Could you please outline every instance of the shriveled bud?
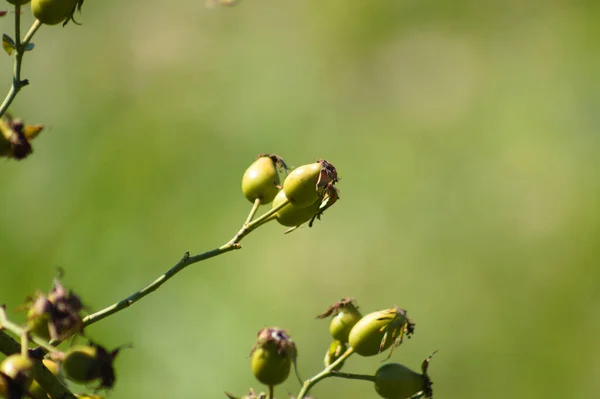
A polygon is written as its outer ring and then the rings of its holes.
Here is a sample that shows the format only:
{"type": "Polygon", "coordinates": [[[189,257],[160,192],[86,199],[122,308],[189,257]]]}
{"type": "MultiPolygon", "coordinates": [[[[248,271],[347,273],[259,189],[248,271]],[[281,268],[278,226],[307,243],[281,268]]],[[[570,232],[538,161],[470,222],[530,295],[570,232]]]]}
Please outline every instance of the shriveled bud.
{"type": "Polygon", "coordinates": [[[283,383],[288,377],[292,365],[296,365],[297,352],[295,344],[289,336],[286,331],[276,327],[271,328],[265,328],[259,331],[257,341],[251,352],[251,367],[253,374],[257,380],[266,385],[271,386],[277,385],[283,383]]]}
{"type": "Polygon", "coordinates": [[[318,162],[298,167],[291,172],[284,181],[283,188],[286,196],[293,205],[300,207],[306,207],[311,205],[321,198],[327,186],[335,184],[338,180],[337,171],[331,164],[324,160],[318,162]]]}
{"type": "Polygon", "coordinates": [[[64,288],[58,279],[54,281],[53,287],[48,296],[39,293],[37,297],[31,304],[27,314],[27,326],[32,333],[46,340],[53,339],[59,339],[63,340],[74,334],[81,332],[83,325],[81,313],[84,307],[78,296],[72,292],[64,288]]]}
{"type": "Polygon", "coordinates": [[[331,335],[333,339],[347,344],[350,332],[354,326],[362,317],[361,313],[358,311],[358,307],[352,298],[345,298],[340,301],[335,303],[327,309],[328,310],[316,318],[325,318],[329,316],[333,316],[329,327],[331,335]]]}
{"type": "Polygon", "coordinates": [[[414,323],[408,318],[405,310],[394,307],[390,309],[374,312],[367,315],[357,322],[351,330],[349,336],[349,343],[356,353],[362,356],[375,356],[390,347],[389,359],[395,347],[400,345],[405,334],[409,337],[414,331],[414,323]]]}
{"type": "Polygon", "coordinates": [[[431,398],[433,394],[431,386],[432,382],[427,374],[427,370],[433,353],[422,364],[422,375],[401,364],[395,363],[388,363],[383,365],[376,371],[374,385],[377,392],[382,398],[389,399],[408,399],[420,393],[425,397],[431,398]]]}

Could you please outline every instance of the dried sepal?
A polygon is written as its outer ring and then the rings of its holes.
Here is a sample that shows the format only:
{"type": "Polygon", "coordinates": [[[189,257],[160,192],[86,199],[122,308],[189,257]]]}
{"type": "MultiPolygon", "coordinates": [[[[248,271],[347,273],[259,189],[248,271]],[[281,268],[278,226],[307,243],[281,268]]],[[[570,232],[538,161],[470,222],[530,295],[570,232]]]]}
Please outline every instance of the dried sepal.
{"type": "Polygon", "coordinates": [[[325,318],[330,316],[334,316],[341,312],[346,307],[351,304],[358,310],[358,306],[355,301],[356,298],[348,297],[336,302],[327,308],[325,312],[316,316],[316,318],[320,319],[325,318]]]}

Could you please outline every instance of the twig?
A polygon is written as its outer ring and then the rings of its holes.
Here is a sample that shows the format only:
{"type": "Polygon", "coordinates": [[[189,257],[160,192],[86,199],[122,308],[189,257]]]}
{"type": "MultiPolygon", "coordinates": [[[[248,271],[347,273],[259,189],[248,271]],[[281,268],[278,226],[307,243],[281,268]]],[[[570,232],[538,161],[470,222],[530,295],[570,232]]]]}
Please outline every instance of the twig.
{"type": "Polygon", "coordinates": [[[330,377],[335,376],[342,377],[338,374],[351,375],[344,373],[337,373],[334,369],[351,355],[355,352],[352,347],[349,347],[344,354],[343,354],[337,359],[332,364],[316,375],[309,379],[304,382],[303,386],[296,399],[302,399],[308,394],[310,390],[315,384],[324,379],[330,377]]]}
{"type": "Polygon", "coordinates": [[[21,6],[17,5],[15,8],[15,58],[13,68],[13,79],[11,87],[0,107],[0,118],[4,115],[21,89],[29,83],[25,80],[21,80],[21,75],[22,61],[28,45],[35,34],[42,25],[40,21],[36,19],[21,42],[20,36],[20,24],[21,6]]]}
{"type": "MultiPolygon", "coordinates": [[[[255,220],[249,223],[245,223],[242,227],[229,242],[218,248],[197,255],[191,256],[187,252],[178,263],[151,283],[145,287],[126,298],[95,313],[87,316],[83,320],[84,326],[88,326],[128,307],[159,288],[163,284],[175,275],[190,265],[234,250],[241,249],[240,241],[246,236],[263,224],[271,220],[271,216],[284,206],[288,204],[287,200],[278,206],[268,211],[255,220]]],[[[252,215],[256,212],[256,202],[249,214],[252,215]]]]}

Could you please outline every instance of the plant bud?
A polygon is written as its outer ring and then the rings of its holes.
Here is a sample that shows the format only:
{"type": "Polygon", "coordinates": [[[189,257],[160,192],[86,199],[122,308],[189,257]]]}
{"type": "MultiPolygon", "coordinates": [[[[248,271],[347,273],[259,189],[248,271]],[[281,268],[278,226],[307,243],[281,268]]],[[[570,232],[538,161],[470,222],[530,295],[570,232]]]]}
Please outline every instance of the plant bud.
{"type": "MultiPolygon", "coordinates": [[[[348,346],[347,343],[339,342],[341,341],[334,340],[330,345],[324,359],[324,363],[325,367],[329,367],[332,364],[342,355],[346,352],[348,346]]],[[[335,370],[340,370],[345,362],[344,360],[333,369],[335,370]]]]}
{"type": "Polygon", "coordinates": [[[293,170],[287,177],[284,182],[283,187],[285,194],[292,204],[299,207],[306,207],[311,205],[320,199],[326,187],[335,184],[338,180],[336,168],[325,160],[317,161],[319,162],[301,166],[293,170]]]}
{"type": "Polygon", "coordinates": [[[420,393],[423,397],[431,398],[433,394],[431,386],[433,385],[427,374],[428,366],[433,354],[422,363],[422,375],[401,364],[395,363],[388,363],[383,365],[376,371],[374,385],[377,392],[382,398],[389,399],[408,399],[420,393]]]}
{"type": "Polygon", "coordinates": [[[362,356],[375,356],[390,347],[389,359],[392,353],[394,348],[400,345],[405,334],[410,337],[414,330],[414,324],[407,316],[405,310],[395,307],[390,309],[374,312],[367,315],[357,322],[351,330],[349,336],[349,343],[356,353],[362,356]]]}
{"type": "Polygon", "coordinates": [[[280,181],[277,166],[285,167],[285,164],[281,158],[275,155],[269,154],[259,155],[257,160],[253,162],[245,172],[242,179],[242,191],[244,195],[249,201],[253,203],[259,198],[261,204],[267,204],[273,201],[279,190],[280,186],[280,181]]]}
{"type": "Polygon", "coordinates": [[[271,386],[277,385],[282,383],[288,378],[291,367],[291,365],[296,363],[297,352],[295,344],[284,330],[275,327],[273,328],[265,328],[259,331],[257,341],[251,352],[251,367],[253,374],[257,380],[266,385],[271,386]]]}
{"type": "Polygon", "coordinates": [[[334,340],[344,343],[348,342],[349,335],[351,330],[354,326],[362,317],[361,313],[358,311],[358,307],[352,298],[347,298],[335,303],[327,309],[328,310],[316,318],[324,318],[329,316],[333,316],[329,327],[330,333],[334,340]]]}

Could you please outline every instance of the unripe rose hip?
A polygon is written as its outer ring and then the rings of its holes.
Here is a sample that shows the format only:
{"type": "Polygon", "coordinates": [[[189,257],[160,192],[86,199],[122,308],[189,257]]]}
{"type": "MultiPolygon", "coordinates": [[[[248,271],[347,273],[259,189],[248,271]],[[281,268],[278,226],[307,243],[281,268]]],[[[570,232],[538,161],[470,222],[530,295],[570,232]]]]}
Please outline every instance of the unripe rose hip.
{"type": "Polygon", "coordinates": [[[349,336],[349,343],[356,353],[362,356],[374,356],[391,347],[389,357],[396,346],[400,345],[405,334],[410,337],[414,330],[414,324],[406,315],[405,310],[395,307],[387,310],[374,312],[367,315],[357,322],[351,330],[349,336]]]}
{"type": "Polygon", "coordinates": [[[244,195],[249,201],[253,203],[258,199],[261,204],[267,204],[273,201],[279,190],[280,186],[280,181],[277,166],[281,165],[285,168],[285,164],[281,158],[272,154],[260,155],[257,160],[252,163],[245,172],[242,179],[242,191],[244,195]]]}
{"type": "Polygon", "coordinates": [[[427,374],[427,370],[433,353],[422,364],[422,375],[401,364],[395,363],[388,363],[380,366],[376,372],[375,377],[374,384],[376,392],[383,398],[388,399],[408,399],[421,392],[424,397],[431,398],[433,394],[431,386],[432,382],[427,374]]]}
{"type": "MultiPolygon", "coordinates": [[[[316,215],[319,210],[320,204],[320,200],[317,200],[315,203],[307,207],[299,207],[290,203],[277,211],[276,214],[276,218],[279,224],[289,227],[297,227],[307,222],[316,215]]],[[[273,201],[272,207],[274,208],[282,204],[287,199],[283,190],[280,190],[273,201]]]]}
{"type": "Polygon", "coordinates": [[[56,25],[68,19],[78,4],[80,0],[32,0],[31,7],[33,15],[44,24],[49,25],[56,25]]]}
{"type": "Polygon", "coordinates": [[[258,332],[257,341],[251,353],[251,367],[253,375],[262,383],[269,386],[274,386],[283,383],[288,377],[292,364],[295,364],[297,353],[295,345],[289,336],[284,330],[277,328],[265,328],[258,332]]]}
{"type": "Polygon", "coordinates": [[[31,359],[20,354],[15,354],[6,357],[0,365],[0,372],[2,376],[0,384],[0,389],[4,390],[7,398],[20,398],[31,382],[31,372],[34,365],[33,361],[31,359]]]}
{"type": "Polygon", "coordinates": [[[323,318],[330,316],[333,316],[330,322],[329,330],[333,339],[344,343],[348,342],[349,335],[351,330],[354,326],[362,317],[361,313],[358,311],[358,307],[352,298],[347,298],[335,303],[324,313],[316,317],[323,318]]]}
{"type": "Polygon", "coordinates": [[[100,346],[93,344],[88,345],[78,345],[69,349],[62,362],[62,368],[67,378],[79,383],[84,383],[96,380],[100,380],[100,388],[111,388],[114,384],[116,378],[113,366],[113,362],[120,349],[116,349],[110,352],[100,346]]]}
{"type": "Polygon", "coordinates": [[[324,160],[317,161],[319,162],[301,166],[293,170],[287,177],[284,182],[283,187],[285,194],[292,204],[299,207],[306,207],[315,203],[321,196],[326,187],[330,184],[335,184],[338,180],[336,169],[331,164],[324,160]]]}

